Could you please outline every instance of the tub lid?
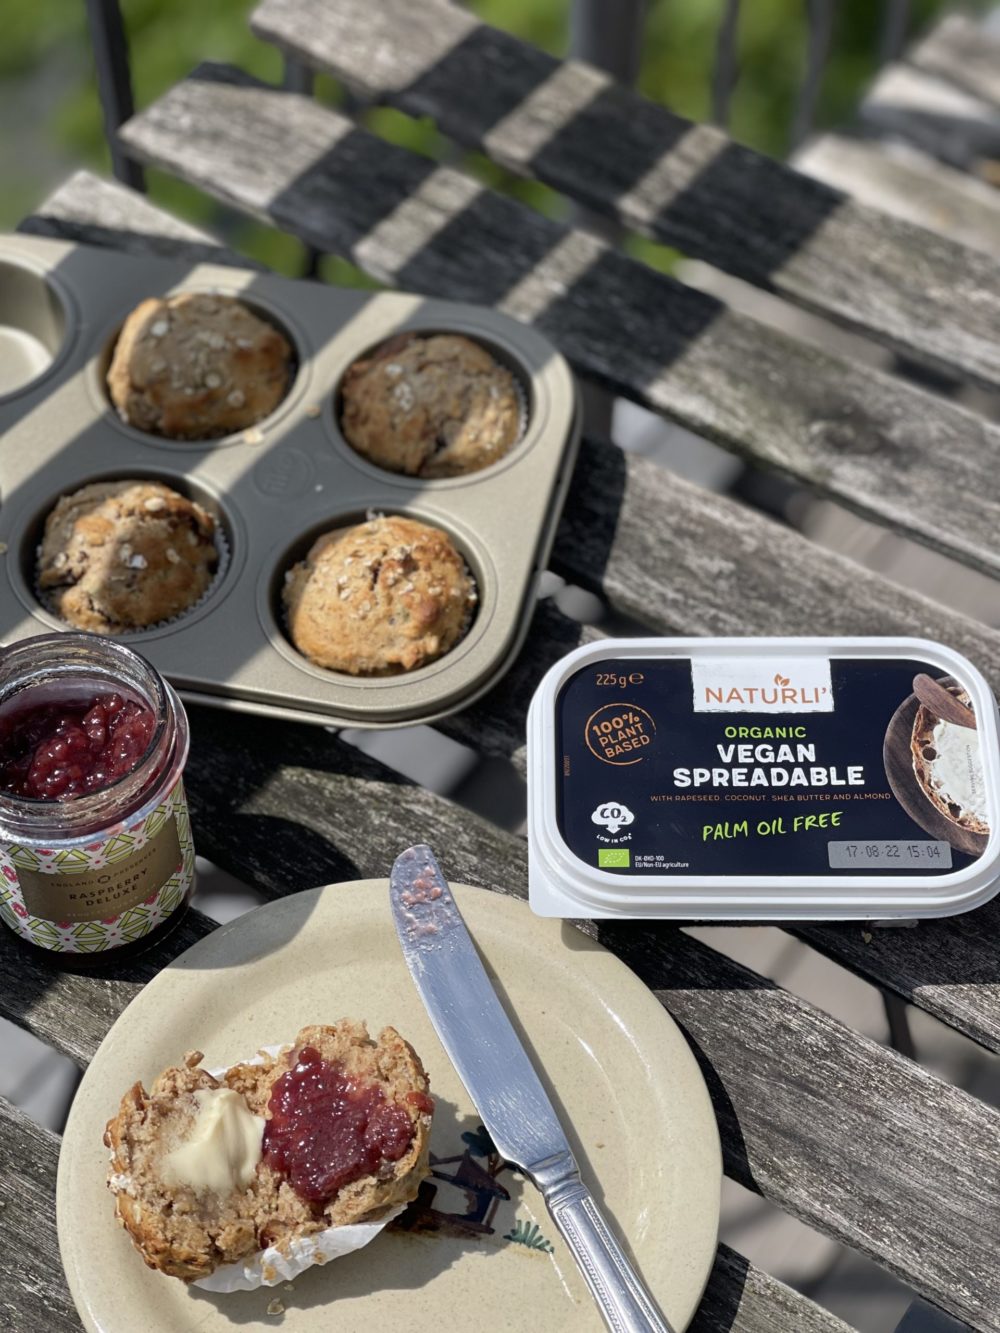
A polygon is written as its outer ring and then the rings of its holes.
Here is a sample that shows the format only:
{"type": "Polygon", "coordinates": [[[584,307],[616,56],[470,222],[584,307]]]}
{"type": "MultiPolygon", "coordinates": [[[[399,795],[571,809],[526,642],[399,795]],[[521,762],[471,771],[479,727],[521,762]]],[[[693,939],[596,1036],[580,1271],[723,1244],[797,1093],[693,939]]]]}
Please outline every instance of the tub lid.
{"type": "Polygon", "coordinates": [[[847,917],[911,917],[965,910],[992,895],[997,880],[1000,773],[995,702],[983,678],[969,662],[944,646],[917,639],[607,640],[575,651],[549,672],[536,694],[529,719],[530,903],[542,915],[734,918],[847,917]]]}

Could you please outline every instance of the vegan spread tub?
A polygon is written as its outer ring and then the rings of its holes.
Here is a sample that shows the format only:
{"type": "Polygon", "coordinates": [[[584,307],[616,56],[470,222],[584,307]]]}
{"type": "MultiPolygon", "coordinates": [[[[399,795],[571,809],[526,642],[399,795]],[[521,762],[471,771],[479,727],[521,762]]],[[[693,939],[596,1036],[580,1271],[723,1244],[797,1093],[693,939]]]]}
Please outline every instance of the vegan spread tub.
{"type": "Polygon", "coordinates": [[[909,918],[965,911],[989,899],[998,887],[999,760],[996,704],[984,679],[968,661],[940,644],[909,638],[608,640],[577,649],[548,671],[528,714],[530,903],[541,916],[720,918],[909,918]]]}

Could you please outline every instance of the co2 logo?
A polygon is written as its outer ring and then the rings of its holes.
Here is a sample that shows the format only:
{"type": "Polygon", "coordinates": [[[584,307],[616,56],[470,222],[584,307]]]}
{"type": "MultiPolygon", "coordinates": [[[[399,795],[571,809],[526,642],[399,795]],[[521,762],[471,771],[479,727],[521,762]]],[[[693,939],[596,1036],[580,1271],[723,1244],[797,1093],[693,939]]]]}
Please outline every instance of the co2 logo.
{"type": "Polygon", "coordinates": [[[591,816],[592,822],[607,828],[610,833],[616,834],[622,827],[630,825],[634,822],[634,815],[628,807],[622,803],[610,801],[599,805],[591,816]]]}

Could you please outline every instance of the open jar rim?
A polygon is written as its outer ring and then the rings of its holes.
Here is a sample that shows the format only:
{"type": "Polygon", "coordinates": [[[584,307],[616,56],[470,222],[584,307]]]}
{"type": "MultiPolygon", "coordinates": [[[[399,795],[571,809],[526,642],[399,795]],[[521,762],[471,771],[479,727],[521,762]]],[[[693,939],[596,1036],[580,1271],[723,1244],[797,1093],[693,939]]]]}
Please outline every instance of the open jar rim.
{"type": "Polygon", "coordinates": [[[144,657],[119,642],[79,631],[38,635],[0,649],[0,707],[22,693],[46,684],[85,680],[97,689],[124,690],[138,697],[154,714],[155,726],[144,753],[127,772],[95,791],[59,800],[22,796],[0,789],[0,830],[22,838],[73,837],[103,827],[131,813],[154,787],[158,775],[167,767],[175,747],[179,702],[158,672],[144,657]]]}

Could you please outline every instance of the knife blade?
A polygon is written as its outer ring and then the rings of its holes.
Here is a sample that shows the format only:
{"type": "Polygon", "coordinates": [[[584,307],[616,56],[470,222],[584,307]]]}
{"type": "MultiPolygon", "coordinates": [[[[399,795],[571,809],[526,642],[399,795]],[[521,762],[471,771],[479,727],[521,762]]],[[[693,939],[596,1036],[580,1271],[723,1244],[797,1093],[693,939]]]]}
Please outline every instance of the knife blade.
{"type": "Polygon", "coordinates": [[[438,1036],[501,1156],[521,1170],[541,1193],[549,1211],[588,1284],[608,1327],[618,1333],[671,1333],[671,1329],[621,1247],[583,1181],[559,1118],[487,975],[449,887],[429,846],[421,843],[404,851],[395,861],[390,878],[391,909],[403,955],[438,1036]]]}

